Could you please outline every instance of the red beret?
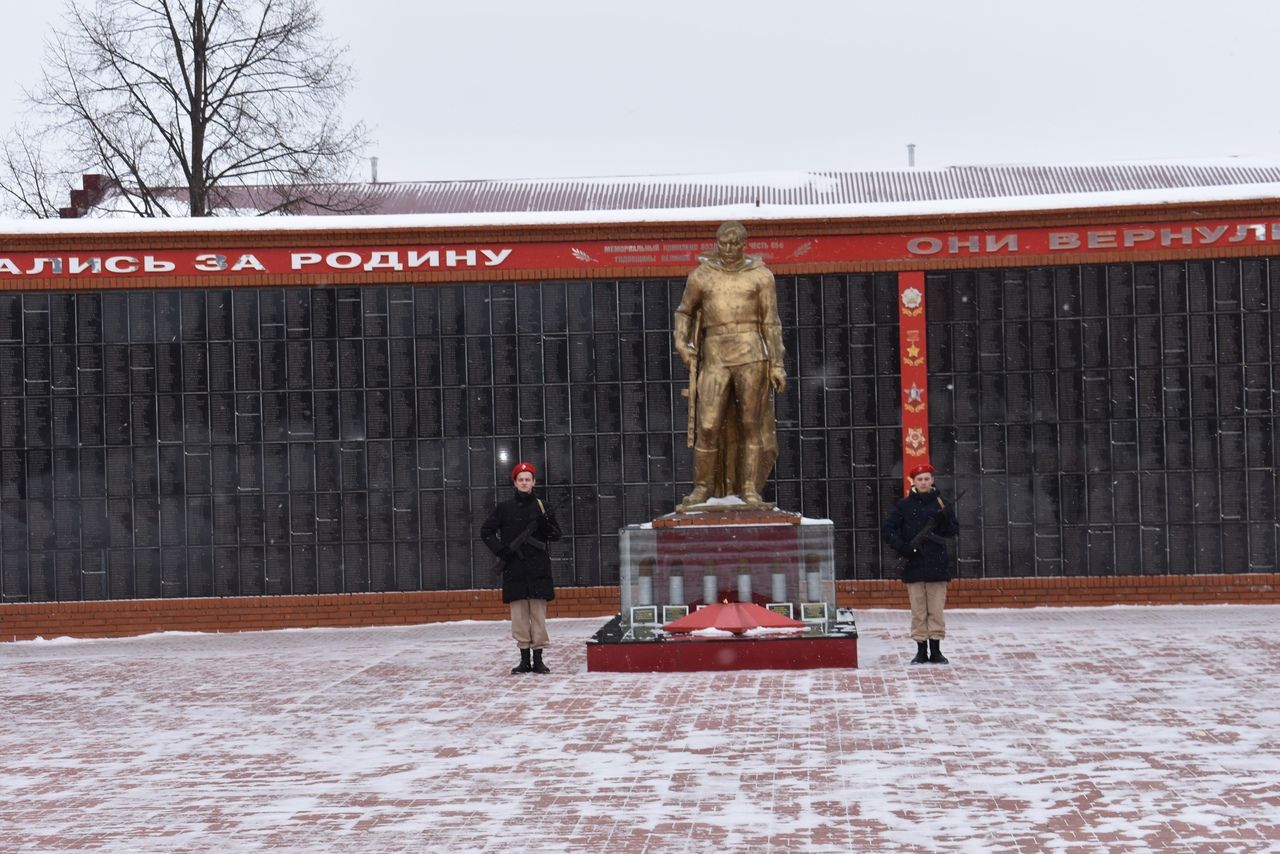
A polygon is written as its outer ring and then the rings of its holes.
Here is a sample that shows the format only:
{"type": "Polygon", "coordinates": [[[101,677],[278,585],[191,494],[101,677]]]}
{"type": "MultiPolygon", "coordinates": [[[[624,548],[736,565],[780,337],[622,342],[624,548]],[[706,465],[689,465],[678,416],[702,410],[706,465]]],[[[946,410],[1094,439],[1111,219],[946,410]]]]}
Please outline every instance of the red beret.
{"type": "Polygon", "coordinates": [[[925,463],[926,464],[920,464],[909,470],[908,475],[909,478],[913,479],[920,474],[928,472],[928,473],[932,473],[936,470],[929,464],[925,463]]]}
{"type": "Polygon", "coordinates": [[[526,471],[536,478],[536,469],[531,463],[522,461],[515,466],[511,472],[511,479],[513,483],[519,474],[526,471]]]}

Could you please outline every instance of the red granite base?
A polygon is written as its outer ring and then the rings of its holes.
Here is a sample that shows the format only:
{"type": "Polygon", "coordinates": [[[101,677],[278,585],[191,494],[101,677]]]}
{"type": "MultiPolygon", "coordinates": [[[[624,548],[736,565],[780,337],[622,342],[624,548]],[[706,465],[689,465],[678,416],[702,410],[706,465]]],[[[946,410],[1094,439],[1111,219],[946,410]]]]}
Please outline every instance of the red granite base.
{"type": "Polygon", "coordinates": [[[772,669],[790,670],[830,668],[854,668],[858,667],[856,635],[793,638],[750,638],[599,642],[587,643],[587,671],[612,672],[679,672],[772,669]]]}

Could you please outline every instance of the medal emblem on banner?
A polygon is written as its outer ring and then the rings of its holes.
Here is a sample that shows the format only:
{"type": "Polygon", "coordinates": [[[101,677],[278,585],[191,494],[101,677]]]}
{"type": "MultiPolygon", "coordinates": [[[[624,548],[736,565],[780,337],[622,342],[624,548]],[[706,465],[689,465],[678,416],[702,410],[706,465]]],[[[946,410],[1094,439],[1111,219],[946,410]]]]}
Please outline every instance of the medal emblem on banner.
{"type": "Polygon", "coordinates": [[[922,428],[909,428],[906,432],[904,439],[904,445],[908,453],[914,456],[923,456],[926,450],[927,442],[922,428]]]}
{"type": "Polygon", "coordinates": [[[912,317],[919,316],[923,310],[923,293],[918,289],[914,287],[908,287],[901,292],[902,315],[912,317]]]}

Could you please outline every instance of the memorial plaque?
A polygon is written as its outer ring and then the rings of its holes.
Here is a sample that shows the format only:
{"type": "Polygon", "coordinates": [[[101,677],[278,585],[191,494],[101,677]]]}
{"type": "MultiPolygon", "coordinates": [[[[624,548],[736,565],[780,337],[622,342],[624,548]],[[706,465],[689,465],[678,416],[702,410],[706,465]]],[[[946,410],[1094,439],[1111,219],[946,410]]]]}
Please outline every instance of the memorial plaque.
{"type": "Polygon", "coordinates": [[[212,342],[207,345],[208,349],[208,388],[212,391],[230,391],[235,389],[236,369],[232,345],[228,342],[212,342]]]}
{"type": "MultiPolygon", "coordinates": [[[[78,375],[76,361],[76,348],[71,345],[60,345],[50,348],[49,357],[50,363],[49,372],[50,392],[56,395],[73,396],[78,392],[78,375]]],[[[32,393],[29,387],[25,393],[32,393]]]]}
{"type": "Polygon", "coordinates": [[[214,545],[230,545],[238,542],[239,508],[238,497],[234,495],[226,495],[214,494],[212,498],[212,536],[214,545]]]}
{"type": "Polygon", "coordinates": [[[263,496],[256,494],[241,494],[237,496],[238,508],[238,523],[239,543],[244,544],[250,544],[263,543],[264,537],[263,496]]]}
{"type": "Polygon", "coordinates": [[[442,394],[442,409],[441,416],[445,435],[450,436],[465,435],[467,429],[468,399],[467,388],[445,388],[442,394]]]}
{"type": "Polygon", "coordinates": [[[156,390],[155,361],[155,344],[134,344],[129,346],[130,372],[130,391],[136,394],[153,394],[156,390]]]}
{"type": "Polygon", "coordinates": [[[613,335],[596,335],[590,338],[590,350],[586,358],[590,359],[595,381],[599,383],[611,383],[618,382],[622,375],[619,362],[620,356],[619,343],[617,337],[613,335]]]}
{"type": "Polygon", "coordinates": [[[232,327],[233,337],[237,340],[256,340],[260,337],[259,332],[259,321],[258,290],[247,289],[237,289],[232,292],[232,312],[233,322],[232,327]]]}
{"type": "Polygon", "coordinates": [[[185,472],[186,458],[182,446],[162,446],[157,449],[158,490],[161,495],[170,496],[183,496],[186,492],[185,472]]]}
{"type": "Polygon", "coordinates": [[[137,343],[155,341],[154,294],[148,291],[133,291],[128,293],[129,329],[129,341],[137,343]]]}
{"type": "Polygon", "coordinates": [[[368,488],[365,447],[364,443],[349,442],[338,444],[339,464],[341,468],[341,489],[347,492],[354,490],[363,490],[368,488]]]}
{"type": "Polygon", "coordinates": [[[342,574],[343,592],[353,593],[358,592],[366,592],[370,590],[370,576],[368,558],[368,548],[364,543],[358,544],[347,543],[342,546],[343,563],[342,574]]]}
{"type": "Polygon", "coordinates": [[[336,289],[337,338],[345,340],[357,339],[361,336],[363,328],[363,309],[360,288],[346,287],[336,289]]]}
{"type": "Polygon", "coordinates": [[[288,422],[288,431],[290,438],[295,439],[313,438],[315,434],[313,400],[311,393],[307,392],[290,392],[287,396],[288,422]]]}
{"type": "Polygon", "coordinates": [[[390,429],[392,438],[411,438],[417,436],[417,428],[416,424],[417,408],[416,399],[413,389],[395,389],[389,394],[390,416],[390,429]]]}
{"type": "MultiPolygon", "coordinates": [[[[183,341],[202,341],[208,339],[208,334],[206,296],[205,292],[197,290],[183,290],[180,295],[182,332],[181,337],[183,341]]],[[[80,341],[85,340],[82,334],[80,341]]]]}
{"type": "Polygon", "coordinates": [[[259,422],[262,441],[275,442],[284,441],[289,438],[288,405],[288,394],[281,392],[262,394],[258,400],[260,415],[259,422]]]}
{"type": "Polygon", "coordinates": [[[365,405],[365,393],[358,391],[344,391],[339,393],[340,433],[339,439],[356,441],[365,439],[367,435],[365,405]]]}
{"type": "Polygon", "coordinates": [[[160,540],[162,546],[184,546],[186,541],[185,498],[178,496],[160,498],[160,540]]]}
{"type": "MultiPolygon", "coordinates": [[[[131,443],[130,421],[130,397],[117,395],[103,398],[105,439],[107,445],[127,445],[131,443]]],[[[31,432],[30,424],[27,433],[31,432]]]]}
{"type": "Polygon", "coordinates": [[[412,388],[415,384],[415,343],[413,339],[405,338],[389,339],[388,345],[389,361],[388,367],[390,386],[397,388],[412,388]]]}
{"type": "Polygon", "coordinates": [[[238,445],[235,449],[237,461],[238,480],[235,485],[237,493],[253,492],[261,492],[263,483],[262,470],[262,445],[258,443],[238,445]]]}
{"type": "Polygon", "coordinates": [[[156,398],[136,395],[131,398],[130,405],[130,420],[134,445],[152,445],[156,443],[158,436],[156,422],[156,398]]]}
{"type": "Polygon", "coordinates": [[[379,491],[368,493],[368,539],[373,542],[386,542],[394,539],[394,519],[392,498],[389,492],[379,491]]]}
{"type": "Polygon", "coordinates": [[[75,449],[64,449],[53,450],[51,457],[53,496],[60,499],[73,499],[79,497],[78,476],[78,455],[75,449]]]}
{"type": "Polygon", "coordinates": [[[22,295],[13,293],[0,294],[0,342],[21,344],[23,340],[23,300],[22,295]]]}
{"type": "Polygon", "coordinates": [[[286,337],[286,315],[283,292],[279,289],[264,289],[259,292],[258,304],[259,308],[259,334],[262,340],[278,340],[286,337]]]}
{"type": "Polygon", "coordinates": [[[103,380],[105,392],[109,394],[128,394],[131,386],[128,345],[110,344],[103,347],[103,380]]]}
{"type": "Polygon", "coordinates": [[[637,381],[644,380],[645,354],[644,338],[640,335],[633,333],[623,333],[619,338],[619,357],[621,361],[621,378],[626,381],[637,381]]]}
{"type": "Polygon", "coordinates": [[[1244,369],[1235,365],[1218,367],[1217,390],[1218,394],[1217,407],[1217,413],[1222,417],[1242,415],[1246,408],[1246,394],[1244,369]]]}
{"type": "Polygon", "coordinates": [[[341,476],[342,462],[338,444],[334,442],[317,442],[312,447],[314,466],[315,489],[319,491],[336,492],[341,489],[341,476]]]}
{"type": "Polygon", "coordinates": [[[311,337],[318,339],[328,339],[337,337],[338,333],[337,318],[337,294],[334,290],[323,288],[313,288],[306,292],[309,298],[309,319],[311,330],[311,337]]]}
{"type": "Polygon", "coordinates": [[[234,357],[235,389],[241,391],[258,390],[261,386],[260,378],[261,374],[261,359],[258,341],[236,341],[234,345],[234,357]]]}
{"type": "Polygon", "coordinates": [[[363,379],[366,386],[372,388],[384,388],[390,386],[390,376],[388,342],[384,339],[369,339],[364,341],[363,352],[364,363],[363,370],[363,379]]]}
{"type": "MultiPolygon", "coordinates": [[[[338,351],[336,341],[316,340],[311,342],[311,376],[314,381],[314,387],[318,389],[329,389],[338,387],[338,351]]],[[[300,377],[297,385],[304,388],[309,385],[304,378],[300,377]]]]}
{"type": "Polygon", "coordinates": [[[54,446],[61,447],[75,446],[79,444],[78,437],[78,410],[76,398],[60,397],[53,397],[49,405],[51,434],[51,442],[54,446]]]}
{"type": "Polygon", "coordinates": [[[559,282],[543,282],[540,287],[542,304],[541,308],[542,330],[546,333],[563,333],[568,331],[568,311],[566,289],[565,283],[559,282]]]}
{"type": "Polygon", "coordinates": [[[250,547],[238,549],[238,595],[262,595],[266,593],[265,572],[265,557],[263,549],[259,547],[250,547]]]}
{"type": "MultiPolygon", "coordinates": [[[[103,393],[105,388],[103,372],[104,357],[100,346],[77,346],[76,353],[76,380],[77,390],[80,395],[99,395],[103,393]]],[[[0,354],[0,363],[3,363],[3,356],[0,354]]]]}
{"type": "Polygon", "coordinates": [[[418,436],[441,436],[443,432],[443,414],[442,393],[440,389],[421,388],[416,391],[417,419],[418,436]]]}
{"type": "Polygon", "coordinates": [[[392,447],[390,442],[380,441],[371,441],[364,444],[364,452],[367,470],[367,489],[389,491],[393,488],[394,477],[392,469],[392,447]]]}
{"type": "MultiPolygon", "coordinates": [[[[208,395],[210,435],[210,441],[217,443],[232,443],[236,441],[236,397],[232,394],[221,393],[208,395]]],[[[108,407],[108,419],[110,419],[110,411],[108,407]]],[[[194,397],[189,395],[188,402],[194,397]]]]}
{"type": "Polygon", "coordinates": [[[520,420],[518,410],[518,402],[517,389],[509,386],[499,386],[492,389],[492,431],[495,435],[504,436],[513,436],[520,432],[520,420]]]}
{"type": "Polygon", "coordinates": [[[188,445],[183,451],[183,471],[187,494],[208,493],[212,491],[212,477],[210,467],[211,460],[209,446],[194,446],[188,445]]]}
{"type": "MultiPolygon", "coordinates": [[[[96,344],[102,342],[101,296],[98,294],[83,293],[75,295],[75,308],[74,312],[75,330],[75,342],[82,344],[96,344]]],[[[0,341],[5,337],[0,330],[0,341]]]]}
{"type": "MultiPolygon", "coordinates": [[[[181,344],[181,352],[182,388],[188,392],[201,392],[209,390],[209,366],[207,344],[181,344]]],[[[81,358],[83,364],[83,354],[81,358]]]]}
{"type": "Polygon", "coordinates": [[[238,470],[238,453],[235,445],[212,445],[209,449],[209,457],[212,477],[211,482],[211,491],[217,494],[235,494],[240,481],[238,470]]]}
{"type": "Polygon", "coordinates": [[[434,286],[421,286],[413,288],[414,312],[414,322],[415,336],[435,336],[440,334],[440,313],[441,309],[440,300],[441,291],[447,289],[434,286]]]}
{"type": "Polygon", "coordinates": [[[155,329],[155,341],[177,344],[184,338],[182,320],[181,295],[178,291],[159,291],[154,293],[155,329]]]}
{"type": "Polygon", "coordinates": [[[315,438],[319,440],[334,440],[340,438],[340,401],[339,393],[331,391],[316,391],[313,397],[313,427],[315,438]]]}
{"type": "MultiPolygon", "coordinates": [[[[206,327],[209,332],[210,341],[229,341],[232,336],[232,293],[226,289],[216,289],[216,291],[205,291],[205,319],[206,327]]],[[[182,310],[187,310],[185,305],[182,310]]]]}
{"type": "Polygon", "coordinates": [[[365,542],[369,539],[368,500],[367,494],[359,492],[346,492],[341,496],[342,520],[341,530],[344,541],[348,543],[360,543],[365,542]]]}
{"type": "Polygon", "coordinates": [[[390,392],[385,389],[372,389],[364,396],[365,424],[365,437],[369,439],[388,439],[392,436],[390,392]]]}
{"type": "Polygon", "coordinates": [[[101,317],[103,341],[110,344],[120,344],[127,343],[129,339],[128,307],[126,294],[118,292],[106,292],[101,295],[101,317]]]}
{"type": "Polygon", "coordinates": [[[1155,265],[1145,264],[1134,265],[1118,264],[1105,267],[1108,306],[1107,310],[1112,316],[1139,313],[1155,313],[1159,311],[1159,276],[1155,265]]]}
{"type": "Polygon", "coordinates": [[[1217,370],[1211,366],[1200,366],[1190,368],[1188,386],[1191,402],[1191,414],[1199,416],[1211,416],[1216,414],[1217,402],[1217,370]]]}
{"type": "MultiPolygon", "coordinates": [[[[467,358],[467,339],[458,337],[443,338],[439,343],[438,365],[441,384],[447,386],[457,386],[466,384],[468,375],[467,358]]],[[[424,382],[420,373],[418,385],[429,384],[424,382]]],[[[483,369],[487,372],[487,367],[483,369]]]]}
{"type": "MultiPolygon", "coordinates": [[[[644,339],[645,359],[644,365],[645,379],[651,381],[668,380],[672,378],[672,345],[670,333],[654,332],[647,332],[644,339]]],[[[687,380],[687,373],[683,376],[687,380]]]]}
{"type": "Polygon", "coordinates": [[[309,339],[313,336],[312,321],[312,300],[314,291],[302,288],[288,288],[283,291],[284,297],[285,331],[288,339],[309,339]]]}
{"type": "MultiPolygon", "coordinates": [[[[84,497],[101,497],[106,495],[106,457],[104,449],[84,447],[79,450],[79,494],[84,497]]],[[[13,477],[21,476],[19,471],[13,471],[13,464],[6,456],[3,475],[6,483],[13,477]]]]}
{"type": "Polygon", "coordinates": [[[284,364],[285,384],[292,389],[311,389],[311,342],[305,341],[292,341],[285,344],[284,357],[284,364]]]}
{"type": "Polygon", "coordinates": [[[342,569],[342,556],[340,546],[332,545],[316,547],[316,563],[317,593],[332,593],[343,592],[342,569]]]}
{"type": "MultiPolygon", "coordinates": [[[[157,344],[152,348],[154,372],[154,390],[164,394],[177,394],[183,390],[184,380],[182,345],[175,342],[157,344]]],[[[134,376],[135,392],[143,390],[138,388],[138,377],[134,376]]]]}
{"type": "Polygon", "coordinates": [[[159,532],[159,503],[157,498],[134,498],[133,515],[133,539],[135,548],[157,547],[160,543],[159,532]]]}
{"type": "Polygon", "coordinates": [[[270,341],[264,341],[261,345],[261,360],[260,365],[262,390],[284,390],[288,385],[287,379],[288,373],[289,352],[284,342],[270,341]]]}
{"type": "Polygon", "coordinates": [[[104,499],[82,499],[80,505],[81,547],[88,549],[99,549],[106,548],[110,542],[106,503],[104,499]]]}

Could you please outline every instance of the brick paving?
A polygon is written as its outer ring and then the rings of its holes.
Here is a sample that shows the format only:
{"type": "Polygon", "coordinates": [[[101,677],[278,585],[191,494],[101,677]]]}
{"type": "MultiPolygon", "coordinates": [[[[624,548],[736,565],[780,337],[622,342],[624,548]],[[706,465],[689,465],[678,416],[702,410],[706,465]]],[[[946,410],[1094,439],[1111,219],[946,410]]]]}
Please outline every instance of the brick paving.
{"type": "Polygon", "coordinates": [[[552,675],[512,677],[513,646],[502,623],[466,622],[399,628],[297,630],[217,635],[169,634],[115,640],[0,643],[0,851],[631,852],[722,851],[1244,852],[1280,850],[1280,685],[1275,678],[1277,605],[950,611],[947,666],[910,666],[905,611],[859,611],[861,668],[851,671],[783,671],[642,675],[585,672],[585,643],[602,619],[553,620],[552,675]]]}

